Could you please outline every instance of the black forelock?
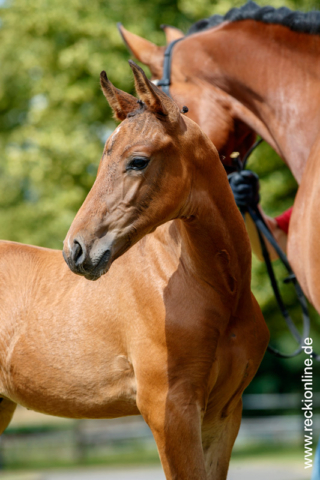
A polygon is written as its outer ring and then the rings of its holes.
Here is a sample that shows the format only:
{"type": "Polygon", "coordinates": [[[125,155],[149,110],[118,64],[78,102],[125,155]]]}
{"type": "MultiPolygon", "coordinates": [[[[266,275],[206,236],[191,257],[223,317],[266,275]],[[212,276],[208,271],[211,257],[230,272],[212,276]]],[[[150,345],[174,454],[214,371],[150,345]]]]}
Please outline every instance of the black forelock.
{"type": "Polygon", "coordinates": [[[200,20],[191,26],[187,34],[188,35],[200,32],[219,25],[224,21],[235,22],[249,19],[269,24],[276,24],[285,26],[296,32],[320,35],[320,11],[312,11],[305,13],[298,11],[292,11],[286,7],[276,8],[269,6],[260,7],[253,1],[249,0],[246,4],[238,8],[233,8],[227,12],[224,16],[220,15],[214,15],[206,19],[200,20]]]}

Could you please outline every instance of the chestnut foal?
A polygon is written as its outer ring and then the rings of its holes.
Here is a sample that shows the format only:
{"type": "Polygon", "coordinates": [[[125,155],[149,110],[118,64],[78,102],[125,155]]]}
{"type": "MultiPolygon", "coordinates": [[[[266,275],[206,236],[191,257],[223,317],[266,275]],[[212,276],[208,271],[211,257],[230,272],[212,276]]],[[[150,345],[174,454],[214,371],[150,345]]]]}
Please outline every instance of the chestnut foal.
{"type": "Polygon", "coordinates": [[[153,432],[167,479],[192,480],[207,479],[222,480],[226,478],[231,451],[240,425],[242,405],[240,396],[254,376],[267,346],[269,334],[260,310],[250,290],[251,252],[243,221],[234,202],[223,167],[214,146],[193,121],[181,115],[177,106],[145,77],[143,70],[131,62],[139,100],[113,87],[103,71],[101,78],[102,89],[121,124],[106,143],[95,183],[70,228],[64,244],[64,256],[70,268],[63,262],[61,252],[7,242],[1,244],[0,392],[3,400],[0,406],[0,425],[2,432],[9,422],[16,403],[44,413],[75,418],[108,418],[141,413],[153,432]]]}

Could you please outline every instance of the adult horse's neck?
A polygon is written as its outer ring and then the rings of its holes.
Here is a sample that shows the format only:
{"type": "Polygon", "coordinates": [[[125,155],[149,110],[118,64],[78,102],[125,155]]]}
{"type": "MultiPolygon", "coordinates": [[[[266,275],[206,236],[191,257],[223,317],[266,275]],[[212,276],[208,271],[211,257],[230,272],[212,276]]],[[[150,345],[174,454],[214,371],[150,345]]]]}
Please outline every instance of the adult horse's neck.
{"type": "Polygon", "coordinates": [[[319,104],[320,100],[320,65],[318,60],[320,51],[320,36],[294,32],[283,26],[267,24],[251,20],[246,21],[225,23],[218,27],[204,31],[186,38],[176,46],[177,61],[175,66],[187,77],[197,77],[217,86],[235,98],[234,105],[237,116],[266,139],[287,163],[298,181],[300,181],[306,161],[320,128],[319,104]]]}
{"type": "MultiPolygon", "coordinates": [[[[189,275],[196,277],[205,284],[220,292],[223,296],[238,295],[245,288],[250,290],[251,267],[251,251],[243,220],[235,204],[226,174],[215,149],[209,139],[205,139],[205,149],[196,147],[194,161],[190,169],[190,174],[192,179],[190,191],[187,202],[183,210],[183,217],[176,222],[181,240],[181,260],[189,275]]],[[[236,303],[232,306],[236,307],[236,303]]]]}

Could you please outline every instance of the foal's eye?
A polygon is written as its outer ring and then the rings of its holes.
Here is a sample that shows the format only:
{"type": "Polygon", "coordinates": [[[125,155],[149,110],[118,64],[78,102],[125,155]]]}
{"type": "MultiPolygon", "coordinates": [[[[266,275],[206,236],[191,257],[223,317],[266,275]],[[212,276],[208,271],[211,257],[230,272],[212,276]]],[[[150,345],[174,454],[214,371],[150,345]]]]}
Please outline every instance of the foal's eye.
{"type": "Polygon", "coordinates": [[[135,157],[129,162],[126,168],[126,170],[142,170],[147,167],[148,163],[149,163],[149,159],[144,157],[135,157]]]}

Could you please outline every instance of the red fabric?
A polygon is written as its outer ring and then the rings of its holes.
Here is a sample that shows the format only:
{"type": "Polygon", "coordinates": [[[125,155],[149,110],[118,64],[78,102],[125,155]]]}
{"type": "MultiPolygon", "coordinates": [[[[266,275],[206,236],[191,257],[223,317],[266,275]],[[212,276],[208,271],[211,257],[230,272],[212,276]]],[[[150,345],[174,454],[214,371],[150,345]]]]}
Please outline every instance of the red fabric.
{"type": "Polygon", "coordinates": [[[288,233],[288,229],[293,207],[290,207],[290,208],[277,217],[275,217],[275,219],[279,228],[285,232],[287,235],[288,233]]]}

